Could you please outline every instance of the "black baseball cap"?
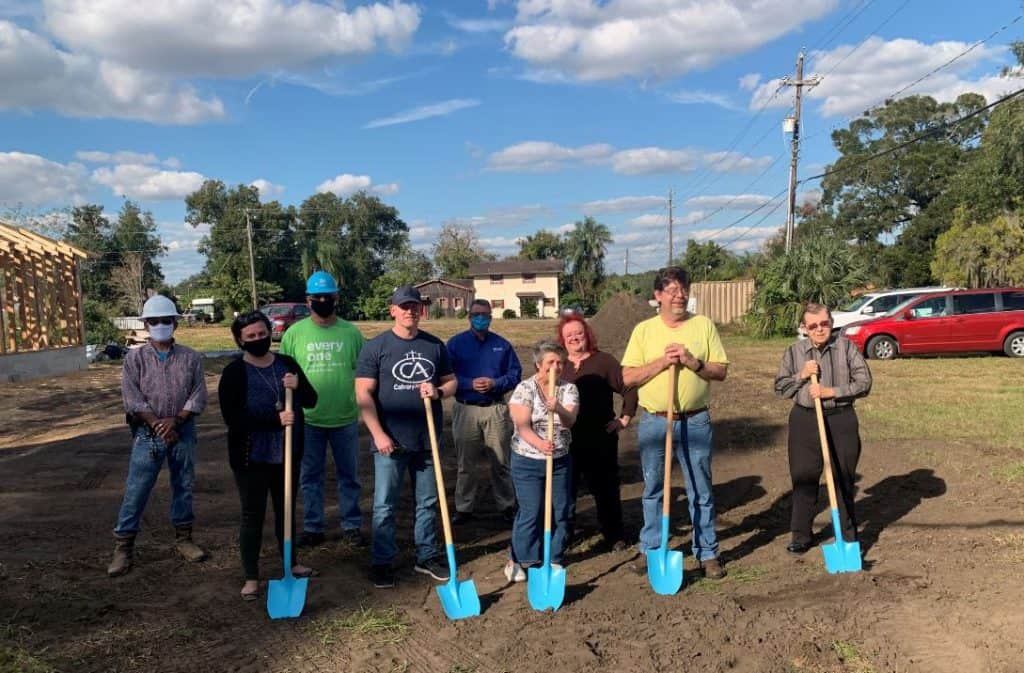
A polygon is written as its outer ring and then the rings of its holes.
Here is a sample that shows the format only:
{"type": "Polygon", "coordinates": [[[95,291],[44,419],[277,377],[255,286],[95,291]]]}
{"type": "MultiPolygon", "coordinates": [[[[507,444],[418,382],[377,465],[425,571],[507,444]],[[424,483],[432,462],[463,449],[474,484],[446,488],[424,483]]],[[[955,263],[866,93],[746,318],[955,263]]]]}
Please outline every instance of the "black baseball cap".
{"type": "Polygon", "coordinates": [[[392,295],[390,304],[395,305],[400,305],[411,302],[423,304],[423,299],[418,289],[411,285],[404,285],[395,289],[392,295]]]}

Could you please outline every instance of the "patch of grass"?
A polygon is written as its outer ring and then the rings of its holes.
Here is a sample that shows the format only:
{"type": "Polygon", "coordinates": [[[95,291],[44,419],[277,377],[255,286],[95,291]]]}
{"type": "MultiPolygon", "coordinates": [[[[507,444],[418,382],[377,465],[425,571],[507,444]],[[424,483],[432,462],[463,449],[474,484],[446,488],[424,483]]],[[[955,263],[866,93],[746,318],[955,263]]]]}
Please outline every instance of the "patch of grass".
{"type": "Polygon", "coordinates": [[[474,666],[466,666],[461,664],[457,664],[448,669],[447,673],[476,673],[478,667],[474,666]]]}
{"type": "Polygon", "coordinates": [[[857,644],[850,642],[838,640],[833,640],[831,644],[833,650],[847,669],[856,673],[875,673],[875,669],[869,662],[865,660],[857,644]]]}
{"type": "Polygon", "coordinates": [[[0,673],[56,673],[56,669],[18,646],[11,646],[0,643],[0,673]]]}
{"type": "Polygon", "coordinates": [[[993,475],[1011,483],[1019,479],[1024,479],[1024,460],[1011,463],[995,470],[993,475]]]}
{"type": "Polygon", "coordinates": [[[1020,563],[1024,562],[1024,534],[1016,533],[1014,534],[1000,535],[993,537],[995,544],[1001,548],[1012,561],[1020,563]]]}
{"type": "Polygon", "coordinates": [[[409,670],[410,664],[409,660],[404,660],[401,662],[399,662],[394,665],[388,673],[405,673],[409,670]]]}
{"type": "Polygon", "coordinates": [[[311,627],[314,636],[322,646],[330,646],[339,642],[342,632],[347,631],[358,637],[368,638],[377,644],[396,644],[403,641],[408,631],[408,625],[400,618],[397,609],[378,610],[370,608],[361,608],[349,614],[335,617],[312,620],[311,627]]]}
{"type": "Polygon", "coordinates": [[[724,584],[746,584],[760,581],[768,572],[766,568],[759,566],[742,567],[728,566],[727,574],[723,579],[713,580],[701,577],[689,584],[695,590],[710,593],[720,593],[724,584]]]}

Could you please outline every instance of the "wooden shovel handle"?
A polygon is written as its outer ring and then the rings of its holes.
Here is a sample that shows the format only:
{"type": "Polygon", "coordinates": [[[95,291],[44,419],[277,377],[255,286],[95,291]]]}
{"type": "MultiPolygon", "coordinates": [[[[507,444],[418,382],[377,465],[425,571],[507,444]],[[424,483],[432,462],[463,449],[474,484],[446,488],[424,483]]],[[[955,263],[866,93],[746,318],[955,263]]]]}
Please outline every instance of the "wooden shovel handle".
{"type": "Polygon", "coordinates": [[[677,363],[672,363],[669,368],[668,403],[666,414],[666,420],[663,495],[663,516],[668,516],[670,512],[671,473],[673,453],[673,440],[674,408],[676,399],[677,363]]]}
{"type": "MultiPolygon", "coordinates": [[[[544,531],[551,531],[552,525],[552,508],[553,453],[546,456],[545,499],[545,508],[544,531]]],[[[549,408],[547,422],[547,441],[554,443],[554,412],[553,408],[549,408]]],[[[556,375],[553,368],[548,371],[548,384],[549,396],[554,397],[556,394],[556,375]]]]}
{"type": "MultiPolygon", "coordinates": [[[[284,541],[291,541],[293,536],[292,523],[293,500],[292,491],[293,434],[293,425],[285,426],[284,437],[284,492],[285,500],[284,523],[284,541]]],[[[285,410],[291,412],[293,408],[293,390],[285,387],[285,410]]]]}
{"type": "Polygon", "coordinates": [[[452,535],[440,458],[433,414],[431,399],[424,396],[423,400],[432,454],[432,459],[442,520],[445,542],[446,546],[452,544],[452,535]]]}
{"type": "MultiPolygon", "coordinates": [[[[832,469],[826,429],[824,419],[823,408],[820,398],[814,399],[820,443],[823,457],[823,462],[831,509],[837,509],[837,499],[832,469]]],[[[818,375],[812,374],[810,379],[812,384],[818,384],[818,375]]],[[[839,536],[838,530],[836,535],[839,536]]]]}

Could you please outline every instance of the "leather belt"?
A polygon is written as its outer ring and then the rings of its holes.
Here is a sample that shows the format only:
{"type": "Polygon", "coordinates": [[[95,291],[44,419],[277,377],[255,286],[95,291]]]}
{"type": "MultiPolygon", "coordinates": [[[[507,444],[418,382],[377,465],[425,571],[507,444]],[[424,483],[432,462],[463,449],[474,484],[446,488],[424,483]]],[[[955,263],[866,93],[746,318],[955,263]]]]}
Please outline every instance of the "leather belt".
{"type": "MultiPolygon", "coordinates": [[[[854,407],[851,405],[843,405],[830,408],[823,408],[823,416],[829,416],[834,415],[848,411],[852,411],[854,407]]],[[[797,404],[795,408],[811,414],[815,413],[815,409],[812,407],[807,407],[797,404]]]]}
{"type": "Polygon", "coordinates": [[[458,403],[470,406],[483,407],[488,407],[500,403],[498,402],[489,400],[487,401],[472,401],[456,400],[458,403]]]}
{"type": "MultiPolygon", "coordinates": [[[[709,411],[707,406],[693,410],[681,412],[674,412],[673,417],[690,417],[709,411]]],[[[648,411],[650,414],[662,417],[667,417],[668,413],[665,411],[648,411]]]]}

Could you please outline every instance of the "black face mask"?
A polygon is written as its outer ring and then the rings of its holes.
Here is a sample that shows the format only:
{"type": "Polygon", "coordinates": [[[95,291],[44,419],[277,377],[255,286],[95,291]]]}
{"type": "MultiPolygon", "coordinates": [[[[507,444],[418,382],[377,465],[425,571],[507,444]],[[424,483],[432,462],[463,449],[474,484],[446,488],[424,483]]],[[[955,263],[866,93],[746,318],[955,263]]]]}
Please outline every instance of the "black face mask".
{"type": "Polygon", "coordinates": [[[336,300],[332,297],[328,297],[321,299],[315,299],[310,302],[312,310],[321,318],[327,318],[335,314],[336,300]]]}
{"type": "Polygon", "coordinates": [[[240,347],[246,352],[256,357],[260,357],[264,355],[270,350],[271,342],[271,338],[268,334],[266,337],[252,341],[243,342],[240,347]]]}

